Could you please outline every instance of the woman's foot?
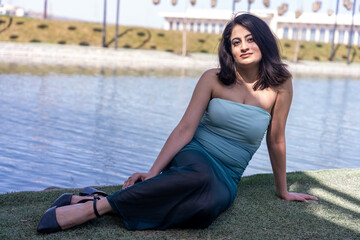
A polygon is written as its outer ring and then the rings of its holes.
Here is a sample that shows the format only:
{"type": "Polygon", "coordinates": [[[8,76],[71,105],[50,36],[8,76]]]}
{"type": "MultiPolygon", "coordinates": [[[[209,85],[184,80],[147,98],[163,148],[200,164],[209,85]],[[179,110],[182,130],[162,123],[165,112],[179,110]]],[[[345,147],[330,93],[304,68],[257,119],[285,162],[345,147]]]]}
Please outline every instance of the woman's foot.
{"type": "Polygon", "coordinates": [[[107,199],[105,198],[100,199],[94,196],[93,201],[89,201],[82,204],[76,204],[60,207],[53,207],[47,210],[43,216],[37,228],[38,232],[47,233],[57,232],[58,231],[67,229],[84,223],[97,217],[95,213],[97,211],[99,216],[101,216],[108,212],[112,210],[112,209],[107,199]]]}
{"type": "Polygon", "coordinates": [[[97,200],[95,206],[93,201],[89,201],[82,204],[75,204],[58,208],[56,210],[56,218],[58,223],[62,230],[63,230],[77,226],[95,218],[96,218],[94,209],[96,208],[100,216],[101,216],[112,210],[112,209],[108,201],[104,196],[99,200],[97,200]]]}

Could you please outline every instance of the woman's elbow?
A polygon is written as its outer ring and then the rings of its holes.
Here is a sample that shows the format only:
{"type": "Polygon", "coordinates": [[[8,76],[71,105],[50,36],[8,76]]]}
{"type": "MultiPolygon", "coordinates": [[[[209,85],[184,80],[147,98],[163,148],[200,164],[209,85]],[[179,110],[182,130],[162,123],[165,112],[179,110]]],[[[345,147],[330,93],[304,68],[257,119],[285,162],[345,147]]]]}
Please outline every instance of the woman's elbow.
{"type": "Polygon", "coordinates": [[[176,130],[178,136],[185,140],[186,142],[190,142],[193,137],[194,134],[196,130],[196,128],[189,124],[184,123],[180,123],[175,129],[175,132],[176,130]]]}
{"type": "Polygon", "coordinates": [[[285,146],[286,142],[285,135],[271,136],[268,135],[266,139],[268,148],[279,147],[281,146],[285,146]]]}

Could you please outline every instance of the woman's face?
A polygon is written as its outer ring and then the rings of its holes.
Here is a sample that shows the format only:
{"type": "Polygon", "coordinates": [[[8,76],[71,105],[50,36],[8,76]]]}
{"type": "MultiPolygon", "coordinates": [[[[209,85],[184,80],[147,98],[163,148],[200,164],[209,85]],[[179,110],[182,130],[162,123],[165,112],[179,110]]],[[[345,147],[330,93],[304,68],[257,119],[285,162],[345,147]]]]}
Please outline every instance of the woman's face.
{"type": "Polygon", "coordinates": [[[261,52],[258,46],[255,42],[251,33],[247,29],[240,25],[236,24],[233,28],[230,40],[231,44],[232,54],[236,64],[239,67],[258,66],[258,65],[262,58],[261,52]]]}

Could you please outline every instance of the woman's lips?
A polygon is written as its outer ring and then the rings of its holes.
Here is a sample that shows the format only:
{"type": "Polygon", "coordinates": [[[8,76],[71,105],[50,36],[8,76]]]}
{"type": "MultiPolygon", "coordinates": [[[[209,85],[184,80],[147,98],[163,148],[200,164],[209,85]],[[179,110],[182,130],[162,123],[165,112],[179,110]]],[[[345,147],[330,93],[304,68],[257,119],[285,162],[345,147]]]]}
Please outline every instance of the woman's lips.
{"type": "Polygon", "coordinates": [[[245,58],[249,57],[251,54],[252,53],[244,53],[246,54],[241,54],[240,57],[245,58]]]}

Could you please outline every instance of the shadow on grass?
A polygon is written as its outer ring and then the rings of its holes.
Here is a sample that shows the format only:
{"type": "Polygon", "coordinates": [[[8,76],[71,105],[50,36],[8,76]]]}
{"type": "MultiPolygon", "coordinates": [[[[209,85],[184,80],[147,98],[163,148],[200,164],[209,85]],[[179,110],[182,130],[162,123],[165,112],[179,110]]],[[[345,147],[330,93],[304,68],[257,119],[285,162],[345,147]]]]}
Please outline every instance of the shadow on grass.
{"type": "MultiPolygon", "coordinates": [[[[319,201],[310,201],[306,203],[281,201],[275,194],[274,182],[272,174],[263,174],[245,177],[240,182],[238,195],[231,207],[217,218],[214,223],[205,229],[171,229],[164,231],[149,230],[145,231],[130,231],[126,230],[118,217],[114,215],[107,215],[76,228],[50,235],[38,234],[36,228],[38,222],[44,212],[59,195],[66,192],[79,193],[76,189],[45,192],[23,192],[0,195],[0,239],[7,239],[75,239],[93,239],[97,238],[120,239],[360,239],[360,195],[359,191],[360,169],[351,170],[331,170],[312,172],[304,172],[288,173],[289,190],[312,194],[319,196],[319,201]]],[[[109,193],[117,191],[121,186],[110,186],[98,188],[109,193]]]]}
{"type": "Polygon", "coordinates": [[[310,201],[307,203],[300,203],[279,201],[274,193],[274,180],[267,175],[259,175],[251,176],[243,181],[239,186],[239,192],[235,208],[244,215],[237,218],[237,222],[252,222],[246,223],[245,227],[239,225],[247,234],[245,238],[255,238],[276,239],[360,239],[360,195],[359,190],[360,174],[360,170],[328,170],[326,171],[288,173],[288,185],[290,191],[300,192],[315,195],[320,199],[317,201],[310,201]],[[240,209],[244,207],[244,212],[240,209]]]}

